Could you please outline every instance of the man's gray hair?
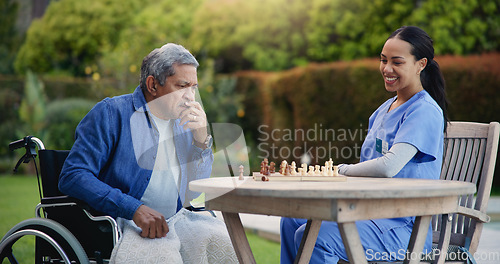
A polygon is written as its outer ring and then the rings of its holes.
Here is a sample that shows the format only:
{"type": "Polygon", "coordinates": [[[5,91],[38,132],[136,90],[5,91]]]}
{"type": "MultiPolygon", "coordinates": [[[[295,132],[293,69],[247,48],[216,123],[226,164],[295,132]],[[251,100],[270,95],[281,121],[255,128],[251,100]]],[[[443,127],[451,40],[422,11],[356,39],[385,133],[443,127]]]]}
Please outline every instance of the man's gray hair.
{"type": "Polygon", "coordinates": [[[175,74],[174,64],[182,65],[186,64],[191,65],[197,68],[199,64],[193,55],[186,49],[180,45],[172,43],[168,43],[159,48],[155,49],[146,56],[143,60],[141,67],[140,85],[141,89],[146,90],[146,78],[151,75],[158,81],[161,86],[165,85],[166,78],[175,74]]]}

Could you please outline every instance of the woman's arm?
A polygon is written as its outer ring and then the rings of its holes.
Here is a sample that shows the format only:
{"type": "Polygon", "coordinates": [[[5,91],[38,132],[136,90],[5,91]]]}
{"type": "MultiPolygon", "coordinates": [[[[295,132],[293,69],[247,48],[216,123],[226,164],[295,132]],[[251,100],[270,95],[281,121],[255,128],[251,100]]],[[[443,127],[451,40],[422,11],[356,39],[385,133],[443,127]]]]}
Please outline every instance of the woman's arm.
{"type": "Polygon", "coordinates": [[[394,177],[414,156],[419,151],[416,147],[407,143],[398,143],[393,145],[385,155],[379,158],[351,165],[343,164],[339,165],[339,174],[350,176],[362,176],[385,177],[394,177]]]}

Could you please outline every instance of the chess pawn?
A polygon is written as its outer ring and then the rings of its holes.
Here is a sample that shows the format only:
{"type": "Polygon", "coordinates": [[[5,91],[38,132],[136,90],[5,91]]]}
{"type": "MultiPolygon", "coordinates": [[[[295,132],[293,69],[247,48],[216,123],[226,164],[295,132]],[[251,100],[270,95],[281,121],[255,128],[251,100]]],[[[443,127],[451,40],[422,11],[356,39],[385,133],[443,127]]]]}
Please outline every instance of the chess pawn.
{"type": "Polygon", "coordinates": [[[262,161],[260,167],[261,168],[260,171],[261,174],[264,174],[265,170],[265,165],[264,161],[262,161]]]}
{"type": "Polygon", "coordinates": [[[274,173],[275,173],[275,164],[274,162],[270,162],[269,169],[269,174],[267,175],[274,173]]]}
{"type": "Polygon", "coordinates": [[[323,176],[327,176],[328,174],[327,170],[325,166],[321,166],[321,171],[320,175],[323,176]]]}
{"type": "Polygon", "coordinates": [[[240,172],[239,176],[239,180],[243,180],[244,179],[243,177],[244,167],[245,166],[241,165],[239,167],[239,174],[240,172]]]}
{"type": "Polygon", "coordinates": [[[298,168],[298,174],[302,176],[304,175],[304,173],[303,168],[298,168]]]}
{"type": "Polygon", "coordinates": [[[315,165],[315,168],[314,175],[321,175],[320,166],[319,165],[315,165]]]}
{"type": "Polygon", "coordinates": [[[292,176],[297,174],[296,169],[296,165],[295,161],[292,161],[290,169],[290,172],[292,176]]]}
{"type": "Polygon", "coordinates": [[[302,163],[302,165],[301,166],[304,174],[302,175],[306,175],[308,171],[307,168],[307,164],[306,163],[302,163]]]}
{"type": "Polygon", "coordinates": [[[333,169],[334,167],[333,171],[333,175],[331,176],[339,176],[338,171],[338,166],[334,166],[333,169]]]}
{"type": "Polygon", "coordinates": [[[313,174],[314,176],[315,171],[314,170],[314,166],[309,166],[309,170],[307,174],[308,175],[312,176],[313,174]]]}
{"type": "Polygon", "coordinates": [[[289,176],[290,176],[291,172],[290,174],[291,168],[291,166],[290,165],[286,165],[285,172],[284,170],[284,175],[289,176]]]}

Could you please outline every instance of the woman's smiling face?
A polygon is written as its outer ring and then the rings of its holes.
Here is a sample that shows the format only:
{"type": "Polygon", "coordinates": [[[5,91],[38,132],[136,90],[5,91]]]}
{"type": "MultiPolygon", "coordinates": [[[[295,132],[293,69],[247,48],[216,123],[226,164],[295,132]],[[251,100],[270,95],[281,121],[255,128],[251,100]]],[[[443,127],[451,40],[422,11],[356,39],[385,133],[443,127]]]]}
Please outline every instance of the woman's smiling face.
{"type": "Polygon", "coordinates": [[[427,61],[425,58],[418,61],[416,61],[414,55],[411,54],[412,46],[407,42],[396,37],[387,40],[382,50],[381,55],[380,71],[383,76],[386,90],[392,92],[405,92],[413,93],[421,88],[420,73],[425,67],[427,61]]]}

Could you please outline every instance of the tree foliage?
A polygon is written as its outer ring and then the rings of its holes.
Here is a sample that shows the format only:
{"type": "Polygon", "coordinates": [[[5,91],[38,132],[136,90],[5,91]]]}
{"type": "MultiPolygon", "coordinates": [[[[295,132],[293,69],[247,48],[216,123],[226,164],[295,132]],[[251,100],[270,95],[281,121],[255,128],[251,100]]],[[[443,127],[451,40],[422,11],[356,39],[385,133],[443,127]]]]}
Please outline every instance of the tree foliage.
{"type": "Polygon", "coordinates": [[[130,0],[108,0],[102,1],[80,0],[52,1],[43,19],[33,23],[16,60],[16,70],[21,71],[30,68],[37,72],[67,70],[76,75],[83,75],[85,68],[95,65],[105,74],[119,78],[136,73],[141,60],[150,50],[170,41],[183,44],[201,59],[214,59],[218,72],[230,72],[241,69],[280,70],[308,63],[377,56],[387,36],[402,25],[417,25],[427,31],[434,40],[437,54],[471,54],[500,49],[500,0],[402,0],[398,1],[384,0],[306,0],[191,0],[181,2],[170,0],[148,1],[130,0]]]}
{"type": "Polygon", "coordinates": [[[17,2],[10,0],[0,0],[0,73],[7,74],[13,73],[14,71],[13,67],[12,67],[16,52],[21,41],[21,37],[17,33],[15,30],[15,24],[18,7],[17,2]]]}
{"type": "Polygon", "coordinates": [[[119,79],[123,78],[130,73],[137,73],[140,69],[142,59],[152,50],[170,42],[181,44],[189,48],[187,41],[191,32],[194,14],[193,11],[201,4],[202,0],[189,0],[183,1],[181,6],[177,1],[167,1],[163,0],[150,5],[147,5],[131,19],[128,26],[121,31],[116,45],[110,46],[102,52],[104,55],[98,61],[100,66],[105,74],[112,75],[119,79]]]}
{"type": "Polygon", "coordinates": [[[33,21],[28,31],[26,40],[19,52],[15,65],[17,71],[23,72],[27,69],[31,69],[36,72],[61,71],[67,71],[74,75],[82,75],[86,66],[95,63],[101,54],[103,49],[116,45],[121,31],[128,26],[130,20],[139,8],[140,4],[137,0],[105,0],[101,1],[83,0],[64,0],[62,1],[52,1],[42,19],[33,21]]]}

